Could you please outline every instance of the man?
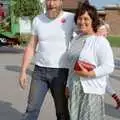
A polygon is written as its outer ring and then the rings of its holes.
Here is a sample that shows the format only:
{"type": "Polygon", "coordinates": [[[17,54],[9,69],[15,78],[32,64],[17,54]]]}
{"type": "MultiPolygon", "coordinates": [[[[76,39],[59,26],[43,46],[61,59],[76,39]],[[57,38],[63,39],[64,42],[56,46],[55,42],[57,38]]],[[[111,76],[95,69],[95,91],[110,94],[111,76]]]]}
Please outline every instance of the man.
{"type": "Polygon", "coordinates": [[[32,35],[31,40],[25,50],[19,80],[20,85],[24,90],[27,84],[27,79],[26,71],[30,63],[30,60],[33,55],[35,55],[35,68],[32,76],[32,80],[31,82],[27,108],[23,119],[21,120],[37,120],[40,109],[43,102],[46,94],[49,89],[50,89],[52,95],[54,100],[56,111],[57,120],[69,120],[69,117],[67,105],[67,100],[64,93],[68,74],[67,64],[65,63],[66,61],[66,57],[65,53],[67,50],[67,48],[72,37],[73,28],[74,24],[74,16],[72,13],[64,12],[62,9],[63,0],[45,0],[46,7],[46,11],[45,15],[44,13],[34,18],[32,28],[32,35]],[[37,45],[37,49],[36,51],[36,47],[37,45]]]}
{"type": "Polygon", "coordinates": [[[5,11],[3,7],[3,3],[0,3],[0,25],[2,23],[5,16],[5,11]]]}

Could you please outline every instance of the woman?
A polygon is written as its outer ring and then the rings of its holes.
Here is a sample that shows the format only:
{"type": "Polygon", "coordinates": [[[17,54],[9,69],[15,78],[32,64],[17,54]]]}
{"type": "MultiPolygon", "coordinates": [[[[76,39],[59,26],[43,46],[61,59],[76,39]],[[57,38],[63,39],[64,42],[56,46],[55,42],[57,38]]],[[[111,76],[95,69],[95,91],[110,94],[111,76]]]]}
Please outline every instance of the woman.
{"type": "MultiPolygon", "coordinates": [[[[119,109],[120,107],[120,97],[119,97],[114,89],[111,84],[109,76],[108,77],[106,89],[106,92],[112,97],[116,104],[116,109],[119,109]]],[[[97,31],[97,35],[102,35],[100,36],[108,37],[108,36],[110,29],[109,24],[106,23],[102,20],[100,20],[100,24],[97,31]]]]}
{"type": "Polygon", "coordinates": [[[84,4],[82,6],[77,9],[75,17],[75,22],[79,28],[82,33],[82,35],[80,35],[73,39],[70,45],[67,53],[68,55],[68,60],[70,68],[70,70],[68,78],[66,90],[66,94],[68,95],[68,89],[69,91],[69,104],[70,120],[104,120],[104,101],[103,97],[105,92],[106,84],[106,79],[108,75],[112,72],[113,72],[114,66],[114,62],[113,57],[112,50],[107,39],[101,36],[97,36],[96,34],[99,23],[98,17],[96,9],[93,6],[84,4]],[[81,62],[80,64],[80,61],[86,62],[89,64],[91,64],[96,67],[89,69],[81,62]],[[79,61],[77,69],[75,66],[76,61],[79,61]]]}

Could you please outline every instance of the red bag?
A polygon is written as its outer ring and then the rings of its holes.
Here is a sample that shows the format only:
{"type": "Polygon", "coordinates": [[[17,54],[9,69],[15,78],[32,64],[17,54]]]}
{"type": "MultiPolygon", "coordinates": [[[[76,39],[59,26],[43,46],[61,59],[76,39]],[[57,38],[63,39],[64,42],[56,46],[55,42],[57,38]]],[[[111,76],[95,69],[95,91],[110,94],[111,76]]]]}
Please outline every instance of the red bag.
{"type": "Polygon", "coordinates": [[[80,63],[85,69],[87,69],[88,71],[92,71],[95,67],[96,66],[92,64],[81,60],[77,60],[75,64],[74,69],[76,71],[81,71],[80,63]]]}

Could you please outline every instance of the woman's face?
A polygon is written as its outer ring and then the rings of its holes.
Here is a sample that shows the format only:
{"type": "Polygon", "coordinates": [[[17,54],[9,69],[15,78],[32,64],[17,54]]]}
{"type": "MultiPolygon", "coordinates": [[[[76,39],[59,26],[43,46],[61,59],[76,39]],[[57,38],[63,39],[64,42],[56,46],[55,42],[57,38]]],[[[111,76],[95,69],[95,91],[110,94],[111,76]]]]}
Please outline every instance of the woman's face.
{"type": "Polygon", "coordinates": [[[92,26],[92,20],[88,13],[89,12],[85,12],[83,15],[79,16],[78,17],[77,22],[78,28],[79,26],[80,31],[86,34],[90,34],[94,32],[92,26]]]}

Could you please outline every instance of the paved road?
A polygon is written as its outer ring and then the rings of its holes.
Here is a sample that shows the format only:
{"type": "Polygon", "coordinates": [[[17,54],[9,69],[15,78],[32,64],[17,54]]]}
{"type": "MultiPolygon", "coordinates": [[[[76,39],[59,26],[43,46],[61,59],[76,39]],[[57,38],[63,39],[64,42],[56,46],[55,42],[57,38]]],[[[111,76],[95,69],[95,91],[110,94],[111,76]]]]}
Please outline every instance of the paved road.
{"type": "MultiPolygon", "coordinates": [[[[17,81],[18,77],[19,71],[22,55],[22,50],[18,50],[18,52],[10,51],[12,52],[0,52],[0,120],[19,120],[21,115],[25,110],[27,99],[28,92],[29,86],[28,87],[25,91],[21,90],[19,86],[17,81]]],[[[54,107],[52,98],[49,93],[48,93],[45,99],[45,101],[42,107],[42,109],[40,113],[39,120],[56,120],[54,107]]],[[[106,95],[105,96],[106,115],[106,120],[120,120],[120,111],[115,110],[114,108],[114,104],[110,96],[106,95]]],[[[115,89],[119,94],[120,92],[120,70],[118,69],[119,70],[115,70],[111,77],[112,84],[115,89]]],[[[30,79],[30,75],[33,68],[32,64],[28,73],[28,79],[30,79]]]]}

